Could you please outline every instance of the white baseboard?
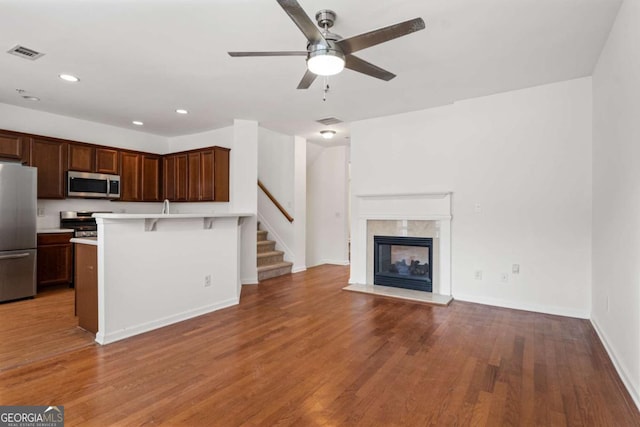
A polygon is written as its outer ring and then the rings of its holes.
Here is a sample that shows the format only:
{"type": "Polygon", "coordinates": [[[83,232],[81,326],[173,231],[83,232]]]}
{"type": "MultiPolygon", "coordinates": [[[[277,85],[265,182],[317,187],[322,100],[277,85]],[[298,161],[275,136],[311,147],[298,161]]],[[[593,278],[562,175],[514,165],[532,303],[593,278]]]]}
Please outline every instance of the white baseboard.
{"type": "Polygon", "coordinates": [[[638,384],[634,384],[629,375],[620,363],[615,351],[611,346],[604,331],[599,327],[597,319],[592,317],[590,320],[596,332],[616,370],[626,388],[633,400],[637,408],[640,410],[640,391],[638,388],[638,384]]]}
{"type": "Polygon", "coordinates": [[[244,285],[256,285],[258,284],[258,280],[257,276],[253,276],[255,277],[245,278],[241,278],[241,284],[244,285]]]}
{"type": "Polygon", "coordinates": [[[292,273],[296,273],[306,271],[307,269],[307,267],[303,265],[304,266],[294,266],[292,269],[292,273]]]}
{"type": "Polygon", "coordinates": [[[457,300],[481,304],[506,308],[556,315],[577,318],[586,319],[590,319],[590,312],[587,310],[573,309],[572,308],[531,304],[499,299],[474,296],[454,293],[453,297],[457,300]]]}
{"type": "Polygon", "coordinates": [[[340,265],[345,266],[350,265],[350,261],[348,260],[335,260],[327,259],[323,259],[319,261],[316,265],[330,264],[335,265],[340,265]]]}
{"type": "Polygon", "coordinates": [[[186,320],[224,308],[239,304],[239,298],[231,298],[213,304],[169,316],[137,325],[129,326],[125,328],[105,334],[100,331],[97,332],[95,341],[102,345],[108,344],[137,335],[166,326],[186,320]]]}

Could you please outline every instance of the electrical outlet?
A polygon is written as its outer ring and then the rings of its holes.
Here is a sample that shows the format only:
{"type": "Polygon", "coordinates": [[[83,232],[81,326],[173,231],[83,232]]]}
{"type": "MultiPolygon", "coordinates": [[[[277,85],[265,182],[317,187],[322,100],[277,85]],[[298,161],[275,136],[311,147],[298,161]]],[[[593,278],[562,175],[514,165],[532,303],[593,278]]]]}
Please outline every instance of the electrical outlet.
{"type": "Polygon", "coordinates": [[[512,267],[512,274],[519,274],[520,270],[520,265],[518,264],[513,264],[512,267]]]}
{"type": "Polygon", "coordinates": [[[475,203],[474,208],[474,212],[477,213],[481,213],[482,209],[481,204],[479,203],[475,203]]]}
{"type": "Polygon", "coordinates": [[[45,209],[41,207],[38,207],[37,210],[37,215],[38,217],[42,217],[45,216],[45,209]]]}
{"type": "Polygon", "coordinates": [[[502,273],[501,276],[501,281],[504,283],[508,283],[508,281],[509,277],[507,273],[502,273]]]}
{"type": "Polygon", "coordinates": [[[482,280],[482,270],[476,270],[475,273],[475,280],[482,280]]]}
{"type": "Polygon", "coordinates": [[[210,287],[211,285],[211,275],[206,275],[204,281],[204,286],[206,287],[210,287]]]}

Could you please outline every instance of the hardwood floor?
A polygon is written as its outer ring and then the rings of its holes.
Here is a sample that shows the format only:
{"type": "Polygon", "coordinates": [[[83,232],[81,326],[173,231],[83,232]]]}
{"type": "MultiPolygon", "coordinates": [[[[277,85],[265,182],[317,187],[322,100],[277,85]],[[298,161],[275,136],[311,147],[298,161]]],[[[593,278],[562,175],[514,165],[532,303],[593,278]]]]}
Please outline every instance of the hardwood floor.
{"type": "MultiPolygon", "coordinates": [[[[253,287],[244,287],[240,305],[102,347],[95,345],[66,350],[56,341],[48,341],[49,356],[24,364],[16,364],[0,372],[0,404],[64,405],[67,425],[196,425],[219,426],[248,425],[344,426],[503,425],[639,426],[640,416],[621,383],[588,321],[498,308],[454,301],[449,307],[437,307],[342,291],[348,279],[348,267],[323,266],[290,276],[271,279],[253,287]]],[[[0,332],[3,352],[12,347],[13,328],[3,326],[0,332]]],[[[28,325],[15,325],[28,334],[28,325]]],[[[0,311],[4,325],[7,314],[0,311]]]]}

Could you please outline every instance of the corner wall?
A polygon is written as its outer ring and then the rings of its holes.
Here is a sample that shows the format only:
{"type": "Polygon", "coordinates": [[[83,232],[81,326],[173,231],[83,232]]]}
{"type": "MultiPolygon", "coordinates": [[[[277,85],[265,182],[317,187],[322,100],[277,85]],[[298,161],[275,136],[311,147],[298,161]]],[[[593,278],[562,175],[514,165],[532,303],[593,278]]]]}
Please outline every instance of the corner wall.
{"type": "Polygon", "coordinates": [[[604,343],[620,375],[639,408],[640,406],[640,283],[638,271],[640,251],[640,52],[637,45],[640,38],[640,1],[625,0],[622,5],[593,75],[593,251],[592,322],[604,343]]]}
{"type": "MultiPolygon", "coordinates": [[[[573,80],[458,102],[449,106],[351,123],[352,224],[356,224],[360,216],[354,199],[360,194],[398,194],[452,191],[452,294],[458,299],[493,305],[585,318],[590,315],[591,263],[591,78],[573,80]],[[512,274],[512,264],[520,264],[520,274],[512,274]],[[482,271],[482,280],[476,280],[475,271],[482,271]]],[[[351,281],[366,276],[366,265],[353,255],[351,281]]],[[[352,226],[352,245],[359,241],[358,230],[352,226]]],[[[367,249],[352,246],[353,252],[367,249]]]]}
{"type": "Polygon", "coordinates": [[[339,146],[323,148],[315,144],[308,144],[307,149],[307,241],[306,245],[307,265],[312,266],[323,264],[349,265],[348,243],[349,241],[348,214],[349,175],[348,177],[349,147],[345,146],[339,146]]]}

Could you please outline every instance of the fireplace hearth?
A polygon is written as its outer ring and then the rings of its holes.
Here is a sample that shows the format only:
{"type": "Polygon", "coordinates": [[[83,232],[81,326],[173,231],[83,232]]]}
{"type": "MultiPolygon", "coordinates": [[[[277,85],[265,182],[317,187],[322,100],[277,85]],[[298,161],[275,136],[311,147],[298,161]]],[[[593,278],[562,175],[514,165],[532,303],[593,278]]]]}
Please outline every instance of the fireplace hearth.
{"type": "Polygon", "coordinates": [[[433,264],[433,239],[422,237],[380,236],[374,236],[374,284],[431,292],[433,288],[432,268],[433,264]]]}

